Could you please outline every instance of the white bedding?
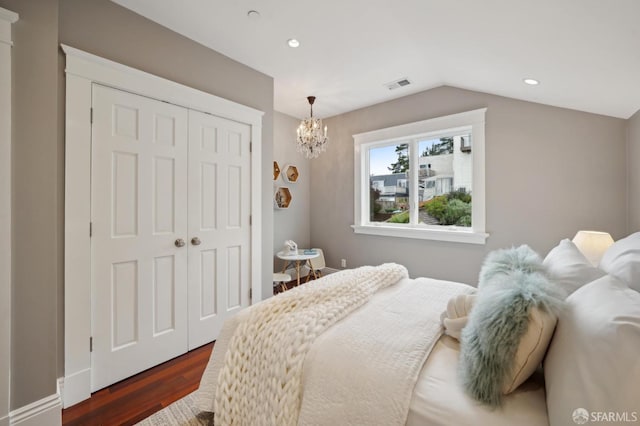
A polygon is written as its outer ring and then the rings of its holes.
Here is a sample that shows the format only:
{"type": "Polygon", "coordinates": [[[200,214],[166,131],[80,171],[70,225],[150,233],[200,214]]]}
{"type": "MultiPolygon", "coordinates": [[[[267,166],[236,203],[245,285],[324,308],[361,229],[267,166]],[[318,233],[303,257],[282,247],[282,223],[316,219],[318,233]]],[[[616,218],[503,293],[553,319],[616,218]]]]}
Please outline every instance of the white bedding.
{"type": "Polygon", "coordinates": [[[302,405],[298,422],[299,426],[369,425],[402,426],[406,423],[412,392],[425,361],[441,335],[440,315],[451,297],[473,291],[471,287],[458,283],[422,278],[415,280],[405,279],[377,293],[371,301],[323,333],[311,347],[304,364],[302,405]]]}
{"type": "Polygon", "coordinates": [[[528,380],[512,393],[505,396],[503,406],[493,411],[468,397],[457,380],[457,361],[459,353],[459,342],[444,334],[437,343],[424,365],[414,390],[406,426],[468,425],[489,426],[545,426],[549,425],[546,407],[544,381],[541,373],[537,372],[528,380]]]}
{"type": "MultiPolygon", "coordinates": [[[[388,263],[376,267],[368,266],[337,272],[307,285],[261,302],[254,307],[246,320],[239,324],[232,337],[223,366],[218,376],[214,405],[217,423],[221,425],[265,425],[294,426],[298,424],[303,394],[303,373],[306,356],[319,337],[336,323],[347,318],[361,307],[366,307],[369,300],[381,289],[394,286],[409,276],[406,267],[396,264],[388,263]]],[[[422,362],[414,367],[414,380],[417,375],[422,362]]],[[[361,360],[364,365],[369,359],[366,352],[361,360]]],[[[432,340],[434,344],[440,334],[436,334],[432,340]]],[[[388,334],[393,336],[395,328],[388,334]]],[[[413,343],[414,338],[406,340],[413,343]]]]}
{"type": "MultiPolygon", "coordinates": [[[[472,401],[464,392],[457,380],[457,368],[458,342],[444,335],[436,344],[419,374],[409,407],[409,412],[406,424],[411,426],[448,425],[548,425],[545,403],[544,385],[533,380],[526,383],[518,390],[505,398],[504,406],[500,409],[492,411],[472,401]]],[[[218,357],[212,356],[203,376],[199,390],[196,396],[197,407],[205,411],[211,411],[217,376],[221,365],[221,355],[226,349],[230,336],[224,333],[236,327],[226,327],[215,346],[214,353],[218,357]]],[[[368,304],[358,309],[352,316],[356,318],[365,310],[372,309],[382,300],[391,297],[399,289],[389,288],[376,293],[368,304]]],[[[407,280],[401,285],[426,285],[445,282],[424,278],[416,280],[407,280]]],[[[411,311],[419,310],[421,306],[427,306],[429,301],[416,299],[414,307],[406,307],[411,311]]],[[[331,334],[340,331],[332,328],[320,337],[320,342],[329,338],[331,334]]],[[[246,315],[246,310],[230,320],[235,324],[246,315]]],[[[446,308],[446,301],[437,300],[437,309],[441,311],[446,308]]],[[[335,327],[345,327],[350,317],[339,322],[335,327]]],[[[305,362],[305,375],[314,368],[305,362]]],[[[451,283],[452,287],[468,287],[457,283],[451,283]]],[[[303,414],[305,414],[305,403],[303,398],[303,414]]],[[[384,396],[385,388],[378,391],[384,396]]],[[[357,399],[357,391],[351,397],[357,399]]],[[[318,351],[312,348],[311,355],[318,351]]],[[[367,366],[361,366],[365,372],[367,366]]],[[[309,377],[304,377],[305,383],[309,377]]],[[[357,424],[352,422],[343,424],[357,424]]]]}

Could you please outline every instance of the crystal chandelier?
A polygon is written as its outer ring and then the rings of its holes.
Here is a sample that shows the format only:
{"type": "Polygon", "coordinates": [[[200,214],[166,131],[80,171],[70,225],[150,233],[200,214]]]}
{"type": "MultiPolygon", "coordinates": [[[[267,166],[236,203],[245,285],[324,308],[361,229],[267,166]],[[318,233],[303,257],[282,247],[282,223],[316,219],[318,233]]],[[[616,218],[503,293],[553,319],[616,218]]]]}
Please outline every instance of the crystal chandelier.
{"type": "Polygon", "coordinates": [[[328,141],[327,134],[327,126],[322,127],[322,120],[313,117],[313,104],[315,100],[314,96],[307,97],[310,107],[310,117],[306,118],[302,121],[297,129],[297,150],[302,153],[308,158],[317,158],[319,154],[326,150],[326,146],[328,141]]]}

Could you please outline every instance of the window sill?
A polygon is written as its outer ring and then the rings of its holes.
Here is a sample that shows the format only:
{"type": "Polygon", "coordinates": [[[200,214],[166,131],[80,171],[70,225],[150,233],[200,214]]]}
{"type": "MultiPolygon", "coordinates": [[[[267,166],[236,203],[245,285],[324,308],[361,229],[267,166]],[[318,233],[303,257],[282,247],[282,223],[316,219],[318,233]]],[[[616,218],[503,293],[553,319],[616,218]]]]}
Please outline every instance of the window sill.
{"type": "Polygon", "coordinates": [[[421,239],[472,244],[485,244],[489,234],[481,232],[476,232],[466,229],[457,229],[449,228],[445,229],[419,228],[413,228],[377,225],[351,225],[354,230],[354,233],[405,238],[421,239]]]}

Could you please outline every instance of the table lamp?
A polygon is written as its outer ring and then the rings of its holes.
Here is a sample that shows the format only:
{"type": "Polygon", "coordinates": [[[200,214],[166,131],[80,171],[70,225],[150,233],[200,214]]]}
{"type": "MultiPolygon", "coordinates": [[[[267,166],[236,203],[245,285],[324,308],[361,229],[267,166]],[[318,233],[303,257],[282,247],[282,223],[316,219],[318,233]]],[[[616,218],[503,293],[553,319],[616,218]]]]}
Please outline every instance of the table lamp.
{"type": "Polygon", "coordinates": [[[605,232],[579,230],[572,240],[593,266],[598,266],[601,258],[608,247],[612,245],[614,241],[609,233],[605,232]]]}

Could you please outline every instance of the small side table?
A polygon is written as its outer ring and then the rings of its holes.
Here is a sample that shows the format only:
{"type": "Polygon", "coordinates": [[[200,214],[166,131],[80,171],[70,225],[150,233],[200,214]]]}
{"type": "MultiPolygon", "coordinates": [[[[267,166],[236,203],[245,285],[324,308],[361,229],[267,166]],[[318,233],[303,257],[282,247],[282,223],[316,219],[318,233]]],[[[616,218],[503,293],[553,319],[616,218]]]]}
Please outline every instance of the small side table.
{"type": "MultiPolygon", "coordinates": [[[[298,249],[297,253],[293,254],[285,254],[282,252],[277,252],[277,257],[284,261],[282,272],[284,274],[289,266],[294,266],[296,270],[297,280],[297,285],[300,285],[300,267],[306,265],[308,266],[312,273],[315,279],[317,277],[313,266],[311,260],[319,257],[319,253],[317,252],[306,254],[305,255],[304,250],[298,249]]],[[[310,277],[311,276],[307,275],[307,283],[310,277]]]]}

